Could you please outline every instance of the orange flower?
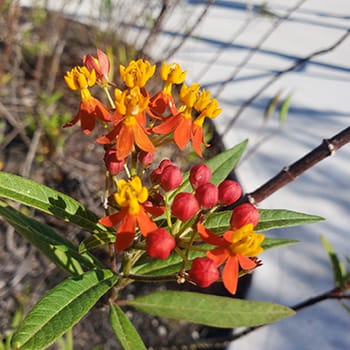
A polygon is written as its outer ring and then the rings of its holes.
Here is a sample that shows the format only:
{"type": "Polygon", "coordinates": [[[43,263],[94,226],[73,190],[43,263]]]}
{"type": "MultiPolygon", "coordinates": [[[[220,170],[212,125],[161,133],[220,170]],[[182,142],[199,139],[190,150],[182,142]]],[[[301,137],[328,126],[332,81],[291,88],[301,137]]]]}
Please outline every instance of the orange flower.
{"type": "Polygon", "coordinates": [[[183,150],[191,138],[192,120],[192,109],[194,104],[196,100],[199,89],[199,84],[195,83],[189,87],[185,84],[182,85],[180,92],[180,100],[185,104],[180,107],[178,114],[167,117],[163,123],[153,128],[153,131],[160,134],[169,134],[174,131],[174,140],[178,147],[183,150]]]}
{"type": "Polygon", "coordinates": [[[167,64],[163,61],[160,71],[160,75],[161,79],[165,82],[163,89],[152,97],[150,101],[149,110],[150,115],[157,119],[163,119],[162,115],[166,110],[168,107],[172,115],[176,115],[178,114],[172,94],[172,84],[182,84],[186,76],[186,71],[182,71],[180,65],[175,63],[167,64]]]}
{"type": "Polygon", "coordinates": [[[142,94],[139,87],[136,87],[122,91],[118,89],[115,89],[115,98],[116,110],[114,123],[115,123],[114,129],[108,134],[97,139],[97,142],[103,144],[108,144],[113,143],[116,139],[116,155],[118,160],[124,159],[129,155],[132,150],[134,145],[138,146],[143,151],[152,153],[156,152],[156,149],[148,137],[146,132],[145,125],[146,122],[145,111],[148,105],[149,97],[142,94]]]}
{"type": "Polygon", "coordinates": [[[112,120],[108,111],[99,100],[91,96],[90,92],[88,88],[94,85],[96,81],[96,74],[94,70],[90,71],[84,66],[78,66],[67,72],[64,78],[68,87],[72,90],[80,90],[81,98],[80,106],[77,115],[69,122],[62,127],[69,127],[75,124],[79,121],[81,122],[81,128],[84,134],[88,134],[94,129],[96,122],[96,117],[102,121],[107,122],[112,120]]]}
{"type": "Polygon", "coordinates": [[[139,227],[141,234],[146,237],[149,233],[154,231],[158,228],[148,215],[147,212],[155,216],[161,215],[164,211],[164,208],[149,206],[147,202],[148,196],[148,191],[146,187],[142,186],[141,180],[137,175],[129,181],[123,180],[119,180],[117,184],[118,192],[114,194],[114,197],[121,210],[114,214],[102,218],[98,221],[107,227],[111,227],[119,225],[117,230],[116,245],[116,250],[119,251],[125,250],[132,242],[135,236],[136,228],[139,227]]]}
{"type": "Polygon", "coordinates": [[[222,273],[222,277],[225,288],[232,294],[236,293],[239,275],[239,266],[244,270],[249,270],[253,269],[258,265],[251,258],[256,256],[264,250],[260,245],[264,238],[264,234],[259,234],[253,231],[253,224],[248,224],[238,229],[226,231],[221,238],[209,230],[199,222],[197,225],[197,230],[203,240],[209,244],[217,246],[218,247],[208,251],[206,254],[209,259],[213,260],[217,267],[225,263],[222,273]]]}
{"type": "MultiPolygon", "coordinates": [[[[201,105],[199,104],[195,105],[196,110],[200,113],[198,117],[194,120],[192,124],[191,135],[191,139],[193,147],[196,153],[200,156],[202,156],[202,152],[201,147],[204,144],[203,125],[205,118],[214,119],[221,113],[222,109],[218,107],[218,102],[216,99],[212,99],[207,105],[203,104],[201,105]]],[[[209,95],[210,97],[210,92],[209,95]]]]}

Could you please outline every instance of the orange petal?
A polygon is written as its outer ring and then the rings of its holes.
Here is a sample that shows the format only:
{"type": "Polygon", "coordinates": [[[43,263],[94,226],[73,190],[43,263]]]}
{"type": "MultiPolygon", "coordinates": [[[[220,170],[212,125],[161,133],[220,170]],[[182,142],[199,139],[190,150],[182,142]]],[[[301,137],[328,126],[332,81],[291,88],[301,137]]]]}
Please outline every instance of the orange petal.
{"type": "Polygon", "coordinates": [[[99,219],[99,223],[107,227],[112,227],[117,225],[120,223],[127,213],[127,209],[123,209],[119,212],[108,216],[102,217],[103,218],[99,219]]]}
{"type": "Polygon", "coordinates": [[[82,111],[79,113],[81,125],[81,128],[84,134],[89,134],[94,129],[96,122],[96,121],[95,117],[90,114],[89,114],[84,111],[82,111]]]}
{"type": "Polygon", "coordinates": [[[156,224],[150,219],[144,210],[143,207],[140,207],[140,211],[137,215],[137,222],[141,232],[144,235],[142,236],[147,236],[149,233],[154,231],[158,228],[156,224]]]}
{"type": "Polygon", "coordinates": [[[171,116],[165,119],[165,121],[161,124],[153,128],[152,130],[157,133],[162,134],[168,134],[172,132],[177,127],[179,123],[182,118],[180,114],[173,116],[171,116]]]}
{"type": "Polygon", "coordinates": [[[226,261],[229,256],[229,254],[226,248],[224,247],[221,247],[207,251],[206,255],[209,259],[213,260],[215,264],[217,267],[221,265],[226,261]]]}
{"type": "Polygon", "coordinates": [[[120,225],[117,232],[116,243],[116,250],[119,252],[127,248],[132,242],[135,235],[136,225],[136,216],[134,215],[126,214],[124,219],[122,223],[120,225]]]}
{"type": "Polygon", "coordinates": [[[192,136],[191,134],[192,145],[195,152],[201,157],[202,157],[202,145],[204,142],[203,131],[202,127],[194,124],[192,128],[192,136]]]}
{"type": "Polygon", "coordinates": [[[146,152],[150,152],[152,153],[156,152],[156,149],[153,144],[150,140],[142,127],[139,124],[135,124],[137,125],[133,126],[133,131],[135,143],[140,149],[146,152]]]}
{"type": "Polygon", "coordinates": [[[103,104],[98,100],[94,98],[93,97],[95,106],[94,110],[96,117],[98,117],[100,120],[108,122],[113,120],[112,116],[110,114],[103,104]]]}
{"type": "Polygon", "coordinates": [[[114,143],[117,136],[120,131],[120,127],[118,124],[118,126],[114,128],[111,132],[106,135],[100,137],[96,139],[96,142],[100,144],[107,144],[114,143]]]}
{"type": "Polygon", "coordinates": [[[250,270],[256,267],[256,263],[254,262],[249,258],[245,256],[241,255],[238,254],[237,256],[239,263],[239,264],[243,270],[250,270]]]}
{"type": "Polygon", "coordinates": [[[191,128],[192,120],[189,118],[187,118],[181,117],[179,123],[175,130],[174,135],[174,140],[178,147],[182,150],[185,148],[190,139],[191,135],[191,128]]]}
{"type": "Polygon", "coordinates": [[[237,289],[238,281],[239,266],[237,257],[235,256],[231,256],[227,261],[222,272],[222,277],[225,288],[232,294],[235,294],[237,289]]]}
{"type": "Polygon", "coordinates": [[[225,245],[226,242],[220,237],[219,237],[214,233],[208,229],[203,225],[201,223],[197,223],[197,231],[200,235],[203,240],[207,243],[211,244],[212,245],[221,246],[225,245]]]}
{"type": "Polygon", "coordinates": [[[120,131],[117,140],[117,145],[116,149],[117,153],[117,159],[120,160],[124,159],[129,155],[132,150],[132,147],[134,143],[134,140],[133,131],[131,127],[126,126],[123,124],[120,129],[120,131]]]}

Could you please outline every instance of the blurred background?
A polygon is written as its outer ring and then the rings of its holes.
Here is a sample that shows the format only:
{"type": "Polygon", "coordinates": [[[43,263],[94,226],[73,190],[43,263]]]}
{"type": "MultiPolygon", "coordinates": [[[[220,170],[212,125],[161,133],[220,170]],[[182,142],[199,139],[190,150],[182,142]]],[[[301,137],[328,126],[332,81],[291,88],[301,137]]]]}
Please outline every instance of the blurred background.
{"type": "MultiPolygon", "coordinates": [[[[61,125],[72,118],[78,106],[75,96],[68,92],[63,80],[65,72],[81,62],[82,56],[88,53],[94,55],[98,46],[112,56],[116,80],[119,65],[140,57],[149,59],[155,63],[164,61],[180,63],[187,72],[187,84],[198,82],[218,99],[223,112],[214,122],[214,132],[220,135],[216,142],[228,149],[248,137],[250,146],[235,173],[247,193],[252,191],[311,150],[349,125],[350,99],[350,2],[345,0],[261,1],[140,0],[46,1],[0,1],[0,169],[35,179],[82,200],[90,209],[99,213],[103,173],[99,159],[103,151],[84,141],[76,128],[61,130],[61,125]]],[[[318,224],[268,232],[268,236],[298,239],[300,244],[262,253],[263,267],[254,272],[247,298],[254,300],[267,300],[291,306],[333,288],[332,270],[320,240],[321,233],[326,236],[342,259],[349,255],[350,199],[350,148],[346,146],[287,186],[260,203],[260,208],[282,208],[323,216],[326,220],[318,224]]],[[[337,349],[348,349],[350,344],[350,319],[348,311],[336,300],[326,300],[302,311],[293,317],[273,325],[264,327],[228,345],[229,349],[337,349]]],[[[6,336],[16,315],[29,308],[47,289],[57,283],[56,269],[0,220],[2,252],[0,256],[0,333],[6,336]]],[[[100,334],[103,311],[96,319],[89,319],[79,328],[73,330],[75,349],[117,349],[112,333],[100,334]],[[88,337],[95,333],[94,341],[88,337]]],[[[148,334],[144,334],[146,343],[155,347],[177,341],[194,342],[201,334],[198,328],[188,329],[191,335],[184,339],[173,333],[174,324],[153,319],[148,322],[148,334]],[[158,335],[160,343],[152,342],[153,333],[158,335]]],[[[85,237],[83,233],[45,217],[68,237],[78,242],[85,237]]],[[[140,328],[143,321],[130,311],[130,317],[140,328]]],[[[60,343],[52,347],[60,349],[60,343]]]]}

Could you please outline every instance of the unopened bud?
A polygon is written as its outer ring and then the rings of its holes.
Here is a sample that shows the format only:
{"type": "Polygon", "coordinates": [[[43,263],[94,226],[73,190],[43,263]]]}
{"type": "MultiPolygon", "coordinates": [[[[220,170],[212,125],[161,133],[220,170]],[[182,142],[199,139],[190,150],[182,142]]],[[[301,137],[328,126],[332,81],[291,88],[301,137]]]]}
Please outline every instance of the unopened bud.
{"type": "Polygon", "coordinates": [[[153,152],[149,152],[141,151],[138,156],[139,160],[143,167],[143,168],[147,168],[151,166],[154,160],[154,154],[153,152]]]}
{"type": "Polygon", "coordinates": [[[253,224],[254,227],[258,224],[260,216],[258,209],[256,207],[249,203],[244,203],[234,208],[230,221],[231,228],[236,229],[248,224],[253,224]]]}
{"type": "Polygon", "coordinates": [[[104,161],[105,165],[108,170],[112,175],[116,175],[120,173],[123,169],[124,164],[124,160],[119,161],[117,158],[115,149],[110,149],[106,151],[104,157],[104,161]]]}
{"type": "Polygon", "coordinates": [[[173,215],[182,221],[185,221],[191,218],[196,214],[199,209],[199,204],[197,200],[193,194],[188,192],[181,192],[176,195],[174,199],[173,203],[171,207],[171,211],[173,215]]]}
{"type": "Polygon", "coordinates": [[[202,209],[209,209],[213,207],[217,204],[218,200],[218,187],[211,183],[207,183],[200,186],[196,189],[195,196],[199,203],[202,209]]]}
{"type": "Polygon", "coordinates": [[[148,255],[153,258],[163,259],[161,260],[167,259],[172,251],[176,247],[176,242],[174,238],[168,231],[163,228],[158,228],[158,229],[150,233],[146,237],[146,251],[148,255]]]}
{"type": "Polygon", "coordinates": [[[173,165],[167,165],[160,175],[160,180],[159,182],[161,187],[166,191],[170,191],[175,189],[179,187],[183,180],[183,178],[182,174],[180,170],[177,166],[173,165]]]}
{"type": "Polygon", "coordinates": [[[209,167],[207,165],[203,164],[198,164],[194,166],[190,169],[190,171],[189,180],[194,190],[195,189],[196,189],[200,186],[209,182],[211,177],[211,171],[209,167]]]}
{"type": "Polygon", "coordinates": [[[242,193],[242,189],[239,183],[235,181],[231,180],[226,180],[222,182],[221,182],[218,187],[219,195],[219,201],[223,206],[227,206],[232,204],[234,203],[241,197],[242,193]]]}
{"type": "Polygon", "coordinates": [[[192,263],[191,269],[189,271],[189,278],[199,286],[205,288],[209,286],[218,280],[219,276],[219,270],[215,265],[214,261],[208,258],[198,257],[192,263]]]}
{"type": "Polygon", "coordinates": [[[150,178],[153,184],[159,184],[160,182],[160,176],[164,169],[169,165],[173,165],[173,164],[169,159],[166,159],[162,160],[158,167],[159,168],[154,169],[150,175],[150,178]]]}

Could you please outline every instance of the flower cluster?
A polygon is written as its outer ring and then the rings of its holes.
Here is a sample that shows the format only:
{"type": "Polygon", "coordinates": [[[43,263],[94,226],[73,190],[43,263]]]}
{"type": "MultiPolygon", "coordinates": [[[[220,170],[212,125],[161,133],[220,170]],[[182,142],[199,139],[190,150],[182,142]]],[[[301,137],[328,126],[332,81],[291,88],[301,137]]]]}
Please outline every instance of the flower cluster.
{"type": "Polygon", "coordinates": [[[207,287],[221,278],[229,293],[235,294],[240,274],[254,269],[258,264],[257,255],[264,249],[260,246],[265,236],[253,231],[259,220],[259,211],[251,204],[237,204],[243,193],[238,181],[226,180],[219,183],[213,182],[211,168],[204,164],[195,164],[186,175],[169,159],[163,159],[158,165],[154,164],[155,154],[162,145],[173,142],[182,150],[190,143],[198,156],[202,157],[202,147],[206,146],[203,133],[203,124],[206,118],[216,118],[221,112],[217,101],[211,94],[196,83],[189,86],[184,83],[186,72],[176,63],[162,63],[158,73],[163,82],[160,90],[151,96],[146,86],[156,71],[156,66],[145,60],[132,61],[126,66],[120,65],[119,73],[124,86],[120,89],[111,81],[109,76],[110,62],[108,56],[98,49],[96,58],[90,55],[84,56],[82,66],[75,67],[65,75],[65,80],[70,90],[80,90],[81,100],[78,113],[64,128],[79,123],[84,134],[90,134],[98,122],[102,124],[104,133],[97,138],[97,143],[104,145],[105,153],[103,161],[106,167],[108,180],[106,190],[106,214],[99,221],[103,226],[116,228],[115,252],[129,257],[120,269],[126,277],[143,254],[150,259],[167,259],[172,254],[177,254],[182,261],[177,280],[188,281],[202,287],[207,287]],[[227,231],[215,232],[206,226],[207,219],[219,208],[234,206],[227,231]],[[90,91],[95,84],[105,92],[110,105],[108,107],[92,95],[90,91]],[[179,85],[177,102],[173,94],[173,85],[179,85]],[[192,252],[196,252],[197,256],[190,258],[192,252]],[[113,88],[113,99],[109,93],[113,88]]]}

